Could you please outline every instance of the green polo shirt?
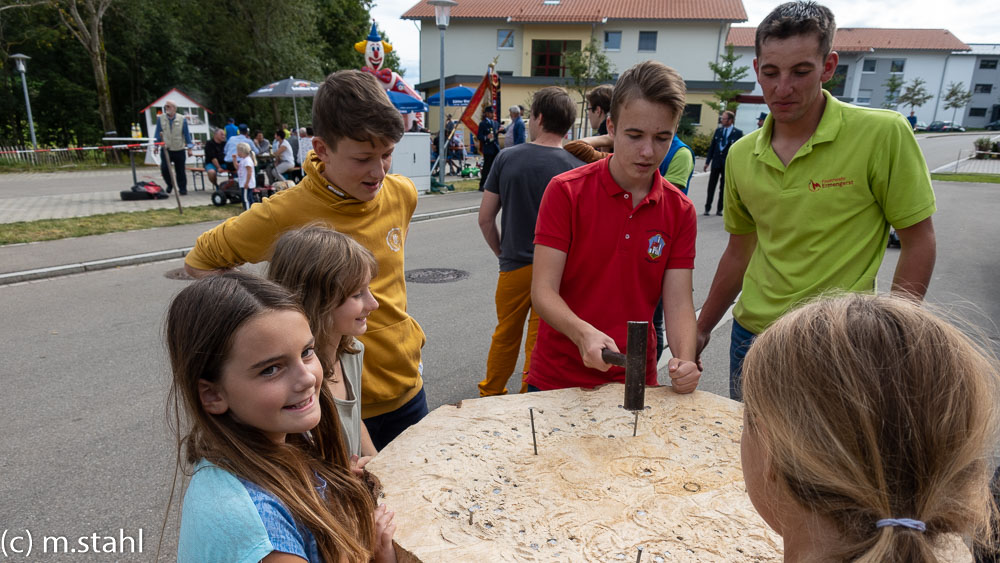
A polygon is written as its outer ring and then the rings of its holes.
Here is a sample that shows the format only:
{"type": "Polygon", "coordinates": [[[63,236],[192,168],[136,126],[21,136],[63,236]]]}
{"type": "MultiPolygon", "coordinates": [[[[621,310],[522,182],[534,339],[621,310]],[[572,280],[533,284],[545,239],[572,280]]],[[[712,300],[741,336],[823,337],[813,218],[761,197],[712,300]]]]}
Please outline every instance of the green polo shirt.
{"type": "Polygon", "coordinates": [[[874,291],[879,267],[885,252],[890,224],[897,229],[907,228],[931,216],[935,210],[935,200],[926,163],[906,119],[896,111],[862,108],[840,102],[825,91],[826,107],[816,131],[785,167],[770,146],[774,119],[769,115],[763,127],[747,135],[732,146],[727,159],[724,217],[726,230],[737,235],[757,232],[758,243],[747,268],[734,316],[745,329],[758,334],[797,303],[830,290],[874,291]]]}
{"type": "Polygon", "coordinates": [[[665,179],[675,186],[683,190],[688,188],[687,184],[694,168],[694,161],[692,149],[681,147],[676,152],[668,166],[667,172],[663,175],[665,179]]]}

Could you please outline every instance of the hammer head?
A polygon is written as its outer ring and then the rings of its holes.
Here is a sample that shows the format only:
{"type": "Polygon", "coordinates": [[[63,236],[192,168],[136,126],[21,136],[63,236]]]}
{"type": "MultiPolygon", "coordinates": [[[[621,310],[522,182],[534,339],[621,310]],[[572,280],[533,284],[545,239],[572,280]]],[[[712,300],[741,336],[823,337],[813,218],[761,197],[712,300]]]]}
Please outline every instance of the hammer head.
{"type": "Polygon", "coordinates": [[[644,409],[644,397],[646,373],[648,326],[648,322],[642,321],[629,321],[627,327],[627,349],[625,363],[625,390],[624,409],[631,411],[640,411],[644,409]]]}

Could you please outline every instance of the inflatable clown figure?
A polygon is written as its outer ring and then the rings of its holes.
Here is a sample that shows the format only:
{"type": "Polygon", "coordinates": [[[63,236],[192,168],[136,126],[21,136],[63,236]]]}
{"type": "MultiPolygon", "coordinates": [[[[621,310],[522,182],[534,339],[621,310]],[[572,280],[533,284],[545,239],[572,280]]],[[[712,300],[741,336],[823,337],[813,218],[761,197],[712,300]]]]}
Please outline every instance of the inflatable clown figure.
{"type": "MultiPolygon", "coordinates": [[[[382,68],[386,54],[393,50],[393,46],[381,38],[373,21],[369,35],[365,40],[358,42],[354,45],[355,50],[364,55],[365,63],[362,70],[373,74],[384,89],[403,93],[421,99],[420,95],[397,73],[388,68],[382,68]]],[[[411,126],[414,114],[404,114],[407,130],[411,126]]],[[[420,113],[415,118],[420,123],[420,113]]]]}

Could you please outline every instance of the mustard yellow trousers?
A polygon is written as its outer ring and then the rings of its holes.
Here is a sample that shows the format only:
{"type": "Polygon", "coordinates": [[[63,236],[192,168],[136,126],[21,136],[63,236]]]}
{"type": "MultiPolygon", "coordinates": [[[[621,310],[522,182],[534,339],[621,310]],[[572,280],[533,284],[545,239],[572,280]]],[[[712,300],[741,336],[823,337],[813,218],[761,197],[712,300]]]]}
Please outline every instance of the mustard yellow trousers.
{"type": "Polygon", "coordinates": [[[529,370],[531,354],[537,337],[539,318],[531,305],[531,288],[532,266],[528,265],[513,271],[499,273],[495,298],[497,317],[497,326],[493,335],[487,361],[486,376],[478,385],[481,396],[501,395],[507,393],[506,384],[516,368],[526,317],[528,320],[528,328],[525,340],[525,357],[520,392],[526,392],[525,377],[529,370]]]}

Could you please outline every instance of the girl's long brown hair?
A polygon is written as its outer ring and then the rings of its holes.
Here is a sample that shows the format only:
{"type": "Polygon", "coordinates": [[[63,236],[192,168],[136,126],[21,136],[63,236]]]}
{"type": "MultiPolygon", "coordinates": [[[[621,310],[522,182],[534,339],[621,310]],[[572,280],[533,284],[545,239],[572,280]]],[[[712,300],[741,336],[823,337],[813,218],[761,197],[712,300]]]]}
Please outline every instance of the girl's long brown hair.
{"type": "Polygon", "coordinates": [[[933,548],[944,533],[984,538],[996,508],[989,493],[988,449],[996,437],[997,368],[991,357],[954,326],[907,299],[853,294],[813,302],[784,316],[760,336],[749,349],[744,366],[744,396],[748,424],[758,433],[779,485],[802,506],[838,525],[845,552],[831,555],[838,560],[874,562],[910,562],[937,561],[933,548]],[[875,527],[878,519],[909,518],[925,522],[926,533],[902,527],[875,527]]]}
{"type": "Polygon", "coordinates": [[[330,374],[340,353],[356,354],[360,350],[353,346],[354,338],[350,335],[343,335],[338,343],[330,342],[330,320],[332,311],[341,305],[368,280],[374,278],[377,273],[377,263],[372,253],[350,237],[320,225],[311,225],[300,229],[288,231],[281,235],[275,245],[267,271],[268,278],[280,284],[291,291],[299,298],[316,341],[316,352],[325,370],[330,374]],[[336,344],[336,353],[331,358],[328,352],[332,344],[336,344]]]}
{"type": "Polygon", "coordinates": [[[370,560],[374,544],[373,498],[361,481],[351,473],[335,405],[328,385],[322,385],[319,399],[321,420],[308,436],[290,434],[282,445],[274,443],[256,429],[236,422],[229,414],[213,415],[203,410],[198,391],[198,380],[217,382],[233,344],[233,334],[249,319],[270,311],[303,310],[291,294],[279,285],[252,275],[234,272],[199,280],[181,291],[171,304],[166,321],[166,336],[173,374],[173,382],[168,403],[179,421],[186,414],[188,429],[185,435],[177,428],[179,464],[182,444],[188,469],[202,459],[258,485],[279,499],[291,512],[296,520],[313,533],[324,561],[366,562],[370,560]],[[328,482],[324,499],[316,489],[316,475],[328,482]]]}

